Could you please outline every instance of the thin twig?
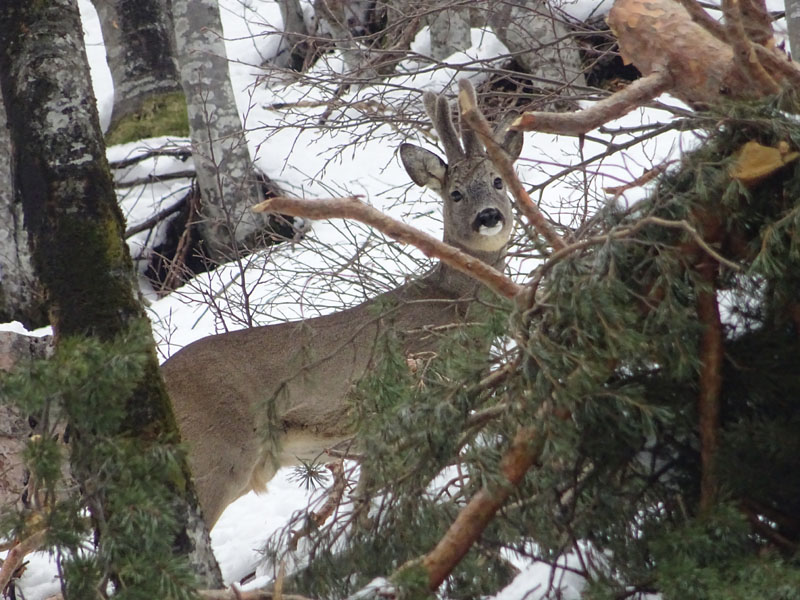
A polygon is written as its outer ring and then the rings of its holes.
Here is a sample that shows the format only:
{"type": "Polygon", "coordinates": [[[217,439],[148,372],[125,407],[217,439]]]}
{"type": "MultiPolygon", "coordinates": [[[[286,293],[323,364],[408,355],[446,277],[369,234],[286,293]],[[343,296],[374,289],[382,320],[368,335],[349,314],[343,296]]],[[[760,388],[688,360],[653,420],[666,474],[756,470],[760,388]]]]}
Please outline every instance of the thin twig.
{"type": "Polygon", "coordinates": [[[196,171],[192,169],[160,174],[151,174],[141,177],[129,180],[118,181],[114,184],[117,189],[122,189],[135,187],[141,185],[147,185],[171,180],[182,179],[193,179],[196,175],[196,171]]]}
{"type": "Polygon", "coordinates": [[[390,217],[360,201],[356,195],[351,197],[322,199],[297,199],[285,197],[274,197],[258,204],[251,209],[255,212],[272,212],[314,219],[346,218],[362,222],[403,243],[413,245],[429,257],[436,258],[479,281],[503,297],[513,298],[522,288],[495,268],[472,256],[417,229],[390,217]]]}
{"type": "MultiPolygon", "coordinates": [[[[147,219],[137,224],[127,228],[124,235],[125,239],[127,239],[136,234],[150,229],[167,217],[172,214],[179,211],[183,206],[187,199],[187,196],[185,196],[172,205],[159,211],[147,219]]],[[[191,191],[188,193],[191,194],[195,192],[191,191]]]]}

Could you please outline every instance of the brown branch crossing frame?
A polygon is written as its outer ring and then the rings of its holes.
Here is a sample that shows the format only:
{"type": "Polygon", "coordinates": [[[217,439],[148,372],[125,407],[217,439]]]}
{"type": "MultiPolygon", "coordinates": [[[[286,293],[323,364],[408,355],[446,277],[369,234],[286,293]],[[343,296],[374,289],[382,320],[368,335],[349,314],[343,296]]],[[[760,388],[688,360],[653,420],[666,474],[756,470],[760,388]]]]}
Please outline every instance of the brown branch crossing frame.
{"type": "Polygon", "coordinates": [[[362,222],[403,243],[413,245],[423,252],[426,256],[438,259],[483,283],[499,295],[508,298],[514,298],[523,288],[493,267],[417,229],[390,217],[359,200],[357,196],[322,199],[297,199],[282,197],[271,198],[252,207],[253,212],[273,212],[291,216],[315,219],[347,218],[362,222]]]}

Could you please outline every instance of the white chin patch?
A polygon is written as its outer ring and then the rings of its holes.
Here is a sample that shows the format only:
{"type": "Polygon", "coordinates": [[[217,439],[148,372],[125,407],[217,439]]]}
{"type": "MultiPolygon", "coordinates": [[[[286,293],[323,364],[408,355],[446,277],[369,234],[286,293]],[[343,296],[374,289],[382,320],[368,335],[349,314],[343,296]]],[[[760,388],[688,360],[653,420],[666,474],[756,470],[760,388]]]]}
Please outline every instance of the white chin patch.
{"type": "Polygon", "coordinates": [[[478,232],[481,235],[489,237],[490,236],[494,236],[500,233],[503,228],[503,222],[498,222],[497,224],[491,227],[481,226],[478,232]]]}

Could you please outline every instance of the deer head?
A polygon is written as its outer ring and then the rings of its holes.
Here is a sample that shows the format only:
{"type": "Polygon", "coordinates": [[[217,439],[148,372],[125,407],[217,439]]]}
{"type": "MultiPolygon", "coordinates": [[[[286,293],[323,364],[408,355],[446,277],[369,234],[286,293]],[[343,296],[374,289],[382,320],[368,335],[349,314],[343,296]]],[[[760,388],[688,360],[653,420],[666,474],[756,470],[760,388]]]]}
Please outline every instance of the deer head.
{"type": "MultiPolygon", "coordinates": [[[[489,159],[475,132],[470,129],[462,119],[460,140],[450,115],[447,99],[427,91],[424,95],[425,109],[440,139],[446,155],[447,163],[434,153],[412,144],[405,143],[400,146],[400,157],[407,172],[416,185],[425,186],[439,193],[443,201],[444,241],[472,254],[493,253],[503,250],[508,242],[512,227],[511,205],[506,190],[505,183],[489,159]]],[[[522,147],[523,138],[520,132],[508,131],[501,144],[512,160],[518,157],[522,147]]],[[[461,89],[474,96],[475,92],[468,80],[460,80],[461,89]]]]}

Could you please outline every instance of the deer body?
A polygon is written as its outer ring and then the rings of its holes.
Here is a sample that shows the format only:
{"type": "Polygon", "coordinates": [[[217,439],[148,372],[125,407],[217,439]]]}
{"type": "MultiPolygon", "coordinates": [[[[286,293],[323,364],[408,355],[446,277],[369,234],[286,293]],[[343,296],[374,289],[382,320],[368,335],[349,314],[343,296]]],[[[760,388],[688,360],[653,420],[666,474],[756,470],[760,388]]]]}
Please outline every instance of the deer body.
{"type": "MultiPolygon", "coordinates": [[[[205,520],[212,526],[228,504],[251,489],[262,489],[277,467],[315,458],[325,449],[348,437],[351,425],[347,397],[352,388],[378,359],[378,337],[388,327],[397,331],[407,355],[435,350],[443,328],[465,321],[478,286],[471,278],[441,263],[423,277],[352,308],[321,317],[210,336],[187,346],[163,364],[162,371],[187,451],[205,520]],[[260,426],[267,421],[282,434],[279,452],[264,445],[260,426]],[[269,419],[257,412],[269,399],[273,413],[269,419]]],[[[401,146],[400,157],[414,182],[437,190],[444,199],[444,240],[495,266],[501,266],[511,227],[511,209],[505,189],[471,131],[462,131],[464,146],[460,144],[445,100],[429,94],[425,97],[426,108],[445,146],[449,165],[431,152],[406,143],[401,146]]],[[[521,146],[521,134],[507,135],[506,148],[516,157],[521,146]]],[[[471,93],[471,86],[462,84],[471,93]]]]}

